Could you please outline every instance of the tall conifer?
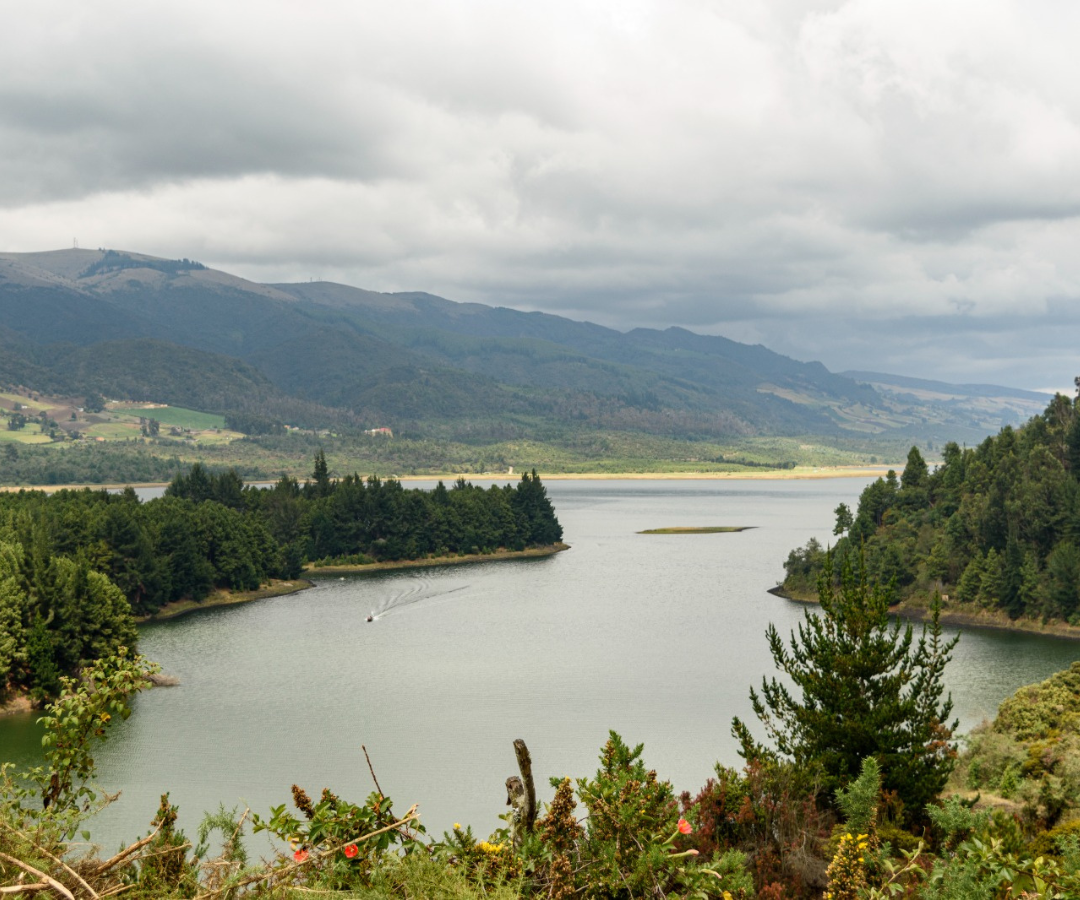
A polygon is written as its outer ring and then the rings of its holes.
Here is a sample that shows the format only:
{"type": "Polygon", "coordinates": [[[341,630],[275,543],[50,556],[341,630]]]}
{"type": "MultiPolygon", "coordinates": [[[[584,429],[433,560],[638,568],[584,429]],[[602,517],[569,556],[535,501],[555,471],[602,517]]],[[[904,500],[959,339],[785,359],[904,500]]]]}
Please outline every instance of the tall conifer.
{"type": "MultiPolygon", "coordinates": [[[[794,690],[775,678],[763,680],[761,693],[751,689],[753,708],[780,755],[791,759],[799,769],[819,771],[823,798],[829,800],[859,774],[862,761],[871,755],[881,764],[884,788],[897,791],[909,820],[919,820],[925,807],[942,789],[952,768],[956,748],[950,741],[957,722],[950,722],[951,698],[944,699],[943,670],[958,639],[942,640],[938,602],[917,643],[911,625],[889,620],[889,589],[868,583],[863,567],[857,574],[845,563],[838,590],[834,589],[830,557],[818,582],[820,612],[808,612],[787,647],[772,624],[766,633],[775,664],[794,684],[794,690]]],[[[732,729],[746,759],[776,754],[755,742],[746,726],[736,717],[732,729]]]]}

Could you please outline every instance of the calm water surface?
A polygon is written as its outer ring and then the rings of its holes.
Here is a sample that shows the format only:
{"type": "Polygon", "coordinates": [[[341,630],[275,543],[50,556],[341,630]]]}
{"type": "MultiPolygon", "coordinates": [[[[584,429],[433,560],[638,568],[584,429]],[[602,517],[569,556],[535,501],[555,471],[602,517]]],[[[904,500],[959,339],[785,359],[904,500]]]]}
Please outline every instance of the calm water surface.
{"type": "MultiPolygon", "coordinates": [[[[401,811],[417,801],[429,829],[438,833],[457,820],[486,835],[504,809],[504,779],[516,771],[511,741],[522,736],[531,750],[542,798],[549,799],[548,776],[591,774],[609,727],[645,747],[645,761],[682,790],[700,787],[717,762],[739,765],[729,726],[734,714],[755,726],[747,689],[774,673],[764,634],[770,620],[785,634],[803,618],[804,607],[765,593],[780,580],[785,555],[810,537],[829,538],[836,504],[856,502],[864,479],[816,481],[567,481],[547,484],[572,550],[548,559],[480,564],[330,580],[300,594],[206,612],[143,628],[140,649],[182,684],[140,696],[133,717],[117,727],[99,755],[99,782],[124,796],[95,821],[94,836],[107,847],[145,831],[162,792],[170,791],[190,834],[204,810],[247,803],[258,813],[287,800],[294,781],[314,793],[326,786],[349,798],[363,798],[373,788],[360,747],[366,744],[382,786],[401,811]],[[736,534],[644,536],[638,530],[674,525],[747,525],[754,529],[736,534]]],[[[965,633],[946,674],[963,730],[994,714],[999,703],[1020,685],[1041,679],[1080,657],[1080,643],[985,631],[965,633]]],[[[0,721],[4,758],[25,761],[36,757],[39,738],[28,717],[0,721]]]]}

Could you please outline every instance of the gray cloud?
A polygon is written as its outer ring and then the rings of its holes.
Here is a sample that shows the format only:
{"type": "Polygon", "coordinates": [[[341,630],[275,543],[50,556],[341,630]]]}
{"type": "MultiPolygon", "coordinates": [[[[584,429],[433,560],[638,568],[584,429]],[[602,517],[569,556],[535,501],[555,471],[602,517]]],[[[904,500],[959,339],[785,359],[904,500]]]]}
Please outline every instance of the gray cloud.
{"type": "Polygon", "coordinates": [[[0,42],[0,247],[24,251],[81,243],[193,258],[260,280],[328,278],[379,290],[427,290],[457,299],[548,310],[620,327],[681,325],[755,342],[836,368],[889,368],[903,373],[1041,387],[1072,384],[1080,276],[1080,67],[1071,44],[1080,12],[1066,2],[765,2],[685,0],[529,5],[490,0],[388,4],[260,2],[142,4],[105,0],[91,6],[46,2],[9,10],[0,42]]]}

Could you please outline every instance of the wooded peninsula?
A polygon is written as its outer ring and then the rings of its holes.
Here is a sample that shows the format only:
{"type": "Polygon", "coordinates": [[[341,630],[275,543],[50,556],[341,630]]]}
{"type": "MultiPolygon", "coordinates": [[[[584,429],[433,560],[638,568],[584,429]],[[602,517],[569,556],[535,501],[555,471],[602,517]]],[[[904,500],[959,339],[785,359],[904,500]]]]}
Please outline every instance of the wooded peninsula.
{"type": "Polygon", "coordinates": [[[41,701],[59,693],[60,678],[137,641],[133,616],[149,616],[167,604],[183,600],[202,601],[214,590],[253,591],[272,579],[298,579],[306,565],[360,567],[388,562],[451,559],[554,545],[562,539],[562,529],[537,473],[525,473],[517,484],[480,488],[460,479],[448,488],[440,481],[434,490],[406,489],[397,480],[351,475],[333,480],[321,451],[316,455],[312,478],[303,484],[284,476],[269,488],[248,487],[234,470],[215,475],[198,464],[174,478],[162,497],[141,503],[134,491],[66,490],[50,494],[32,491],[0,494],[0,696],[19,691],[41,701]]]}
{"type": "MultiPolygon", "coordinates": [[[[893,601],[926,606],[932,594],[941,594],[945,611],[1000,613],[1003,619],[1080,624],[1080,402],[1058,394],[1043,412],[1019,428],[1006,427],[974,448],[962,448],[952,441],[943,447],[943,462],[932,473],[917,448],[912,447],[901,477],[891,471],[865,488],[854,513],[843,503],[836,509],[834,571],[858,558],[873,581],[894,586],[893,601]]],[[[793,550],[785,563],[784,592],[796,597],[812,597],[826,560],[826,549],[813,539],[805,547],[793,550]]]]}

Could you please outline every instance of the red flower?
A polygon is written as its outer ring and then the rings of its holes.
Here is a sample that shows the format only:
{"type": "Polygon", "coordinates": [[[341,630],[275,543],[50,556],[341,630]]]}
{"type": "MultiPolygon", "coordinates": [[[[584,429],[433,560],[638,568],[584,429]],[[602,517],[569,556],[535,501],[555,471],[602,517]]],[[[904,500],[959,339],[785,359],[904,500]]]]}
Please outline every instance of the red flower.
{"type": "Polygon", "coordinates": [[[678,831],[682,834],[686,835],[692,833],[693,829],[689,822],[683,818],[678,819],[678,831]]]}
{"type": "Polygon", "coordinates": [[[350,859],[354,858],[358,854],[358,849],[355,844],[351,844],[343,847],[343,852],[346,857],[350,859]]]}
{"type": "Polygon", "coordinates": [[[298,849],[294,854],[294,858],[296,862],[301,863],[305,861],[308,857],[308,851],[304,849],[298,849]]]}

